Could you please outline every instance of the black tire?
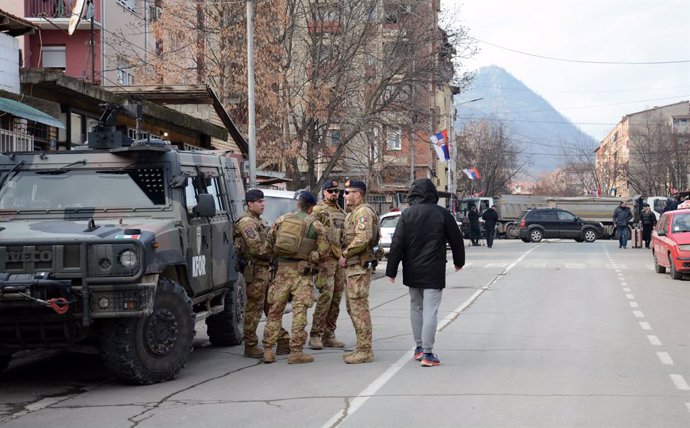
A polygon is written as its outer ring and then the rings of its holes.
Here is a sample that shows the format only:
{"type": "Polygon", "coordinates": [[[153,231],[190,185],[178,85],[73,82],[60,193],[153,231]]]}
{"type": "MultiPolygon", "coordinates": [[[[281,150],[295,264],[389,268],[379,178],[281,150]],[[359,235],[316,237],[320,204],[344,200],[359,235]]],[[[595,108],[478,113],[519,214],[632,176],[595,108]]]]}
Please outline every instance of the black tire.
{"type": "Polygon", "coordinates": [[[192,302],[181,285],[167,278],[159,278],[152,314],[146,317],[118,319],[106,322],[101,328],[100,335],[102,357],[106,366],[118,379],[131,384],[149,384],[172,380],[184,366],[191,353],[194,335],[195,316],[192,310],[192,302]]]}
{"type": "Polygon", "coordinates": [[[529,239],[525,238],[521,238],[522,241],[526,243],[529,243],[530,241],[529,239]]]}
{"type": "Polygon", "coordinates": [[[513,239],[518,238],[518,231],[515,224],[514,223],[510,223],[506,226],[505,230],[505,234],[507,239],[513,239]]]}
{"type": "Polygon", "coordinates": [[[588,243],[592,243],[596,241],[597,237],[597,232],[593,229],[585,229],[583,232],[583,237],[584,241],[588,243]]]}
{"type": "Polygon", "coordinates": [[[673,262],[671,254],[668,255],[669,263],[669,268],[670,274],[672,279],[677,280],[681,280],[682,278],[682,273],[677,271],[673,262]]]}
{"type": "Polygon", "coordinates": [[[529,231],[529,238],[531,242],[538,243],[542,241],[543,237],[543,232],[539,229],[535,228],[529,231]]]}
{"type": "Polygon", "coordinates": [[[665,273],[666,271],[666,267],[659,265],[658,262],[657,258],[655,253],[653,251],[653,255],[654,265],[656,273],[665,273]]]}
{"type": "Polygon", "coordinates": [[[583,242],[585,241],[581,238],[574,238],[575,241],[579,243],[583,242]]]}
{"type": "Polygon", "coordinates": [[[0,372],[4,371],[9,365],[10,361],[11,361],[12,355],[10,354],[0,354],[0,372]]]}
{"type": "Polygon", "coordinates": [[[243,340],[244,320],[244,308],[246,300],[246,284],[243,276],[241,274],[236,283],[225,297],[225,304],[224,311],[215,315],[211,316],[206,319],[207,329],[207,334],[212,345],[217,346],[235,346],[240,344],[243,340]]]}

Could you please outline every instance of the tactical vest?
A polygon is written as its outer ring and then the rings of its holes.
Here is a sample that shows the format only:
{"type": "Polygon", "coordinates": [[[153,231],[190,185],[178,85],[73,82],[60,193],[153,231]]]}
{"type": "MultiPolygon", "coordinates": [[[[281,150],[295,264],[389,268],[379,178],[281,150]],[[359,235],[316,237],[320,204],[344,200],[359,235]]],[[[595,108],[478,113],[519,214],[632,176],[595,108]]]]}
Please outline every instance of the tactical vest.
{"type": "Polygon", "coordinates": [[[323,220],[322,222],[325,228],[329,242],[336,245],[341,245],[343,231],[346,214],[341,209],[328,206],[324,206],[322,210],[319,213],[323,220]]]}
{"type": "Polygon", "coordinates": [[[342,244],[343,248],[347,247],[354,239],[356,232],[356,225],[354,224],[357,212],[364,207],[372,211],[373,225],[372,224],[373,230],[372,237],[367,247],[366,252],[371,252],[373,248],[378,244],[380,237],[380,233],[379,220],[375,210],[370,205],[365,203],[360,205],[346,217],[345,232],[342,239],[342,244]]]}
{"type": "Polygon", "coordinates": [[[309,260],[309,254],[317,248],[316,239],[312,239],[308,238],[308,234],[313,222],[317,220],[312,216],[302,218],[295,214],[286,214],[283,218],[276,232],[276,237],[274,247],[274,254],[275,256],[301,260],[309,260]]]}

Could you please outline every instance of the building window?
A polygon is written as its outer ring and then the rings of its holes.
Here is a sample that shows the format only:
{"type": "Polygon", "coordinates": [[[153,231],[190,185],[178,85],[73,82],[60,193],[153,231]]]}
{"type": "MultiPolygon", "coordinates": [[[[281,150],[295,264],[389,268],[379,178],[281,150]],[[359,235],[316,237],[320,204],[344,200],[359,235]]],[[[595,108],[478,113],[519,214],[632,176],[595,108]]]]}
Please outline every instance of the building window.
{"type": "Polygon", "coordinates": [[[396,128],[388,127],[386,136],[387,146],[387,150],[402,150],[401,137],[401,133],[400,128],[396,128]]]}
{"type": "Polygon", "coordinates": [[[340,141],[340,129],[334,128],[333,129],[329,129],[328,134],[328,141],[331,146],[338,146],[338,145],[340,141]]]}
{"type": "Polygon", "coordinates": [[[63,44],[63,46],[44,46],[42,52],[42,62],[44,68],[50,68],[66,70],[66,48],[63,44]]]}
{"type": "Polygon", "coordinates": [[[129,64],[119,63],[117,67],[117,80],[119,84],[124,85],[134,85],[134,77],[132,73],[132,69],[129,64]]]}

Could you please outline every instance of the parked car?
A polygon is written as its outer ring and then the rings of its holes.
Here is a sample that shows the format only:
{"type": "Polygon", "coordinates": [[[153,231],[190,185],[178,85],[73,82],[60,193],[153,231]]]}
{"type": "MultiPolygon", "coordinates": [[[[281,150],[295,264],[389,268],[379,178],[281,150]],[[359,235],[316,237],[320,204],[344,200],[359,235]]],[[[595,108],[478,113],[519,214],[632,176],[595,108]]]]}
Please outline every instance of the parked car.
{"type": "Polygon", "coordinates": [[[524,212],[521,216],[519,236],[525,242],[539,242],[545,239],[553,238],[572,239],[578,242],[593,242],[604,233],[604,227],[601,222],[588,221],[584,220],[565,210],[554,208],[536,208],[524,212]]]}
{"type": "Polygon", "coordinates": [[[670,211],[662,214],[652,235],[652,253],[654,261],[655,269],[657,273],[665,273],[668,268],[673,279],[681,279],[683,273],[690,273],[690,209],[670,211]]]}
{"type": "Polygon", "coordinates": [[[381,215],[380,220],[380,245],[383,249],[386,256],[390,250],[392,237],[395,231],[396,226],[401,214],[401,211],[394,211],[381,215]]]}

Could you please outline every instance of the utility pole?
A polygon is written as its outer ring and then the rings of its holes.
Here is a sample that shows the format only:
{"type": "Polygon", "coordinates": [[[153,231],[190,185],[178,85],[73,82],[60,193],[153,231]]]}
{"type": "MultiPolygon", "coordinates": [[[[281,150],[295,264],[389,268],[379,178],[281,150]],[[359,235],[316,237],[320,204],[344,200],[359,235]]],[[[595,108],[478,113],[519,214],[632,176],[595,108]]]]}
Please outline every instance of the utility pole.
{"type": "Polygon", "coordinates": [[[249,184],[250,188],[256,187],[256,140],[255,117],[255,92],[254,69],[254,45],[253,41],[254,35],[254,4],[253,0],[247,0],[247,44],[248,66],[248,151],[249,173],[249,184]]]}

